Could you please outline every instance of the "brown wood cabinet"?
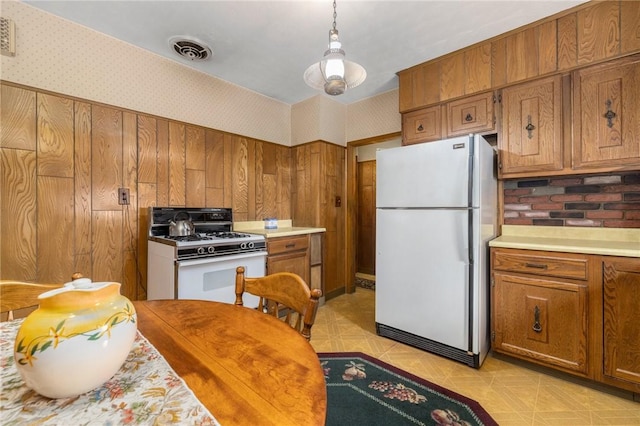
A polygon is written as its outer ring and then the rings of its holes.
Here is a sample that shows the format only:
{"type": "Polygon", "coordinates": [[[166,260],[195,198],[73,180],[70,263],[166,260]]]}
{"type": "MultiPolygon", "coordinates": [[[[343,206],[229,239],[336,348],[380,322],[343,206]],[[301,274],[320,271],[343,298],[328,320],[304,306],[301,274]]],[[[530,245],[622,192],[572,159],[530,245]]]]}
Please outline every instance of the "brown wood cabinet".
{"type": "Polygon", "coordinates": [[[466,135],[470,133],[490,133],[495,131],[496,120],[494,110],[495,97],[494,92],[487,92],[481,94],[449,102],[443,105],[438,105],[421,109],[403,114],[403,145],[441,140],[446,137],[466,135]]]}
{"type": "Polygon", "coordinates": [[[446,132],[447,137],[466,135],[470,133],[483,133],[490,132],[495,130],[495,122],[494,105],[495,97],[494,92],[488,92],[482,94],[468,97],[447,103],[446,106],[447,125],[446,132]]]}
{"type": "Polygon", "coordinates": [[[502,90],[502,133],[498,141],[499,157],[499,173],[501,177],[508,177],[515,174],[559,171],[563,169],[562,105],[562,81],[560,75],[558,75],[508,87],[502,90]]]}
{"type": "Polygon", "coordinates": [[[640,4],[636,1],[612,0],[601,2],[589,2],[545,19],[423,63],[399,72],[399,111],[403,113],[463,96],[467,96],[512,84],[600,62],[640,51],[640,34],[637,30],[640,16],[640,4]]]}
{"type": "Polygon", "coordinates": [[[402,120],[403,138],[402,145],[409,145],[418,143],[441,140],[443,136],[442,127],[442,107],[439,105],[422,109],[408,113],[403,115],[402,120]]]}
{"type": "Polygon", "coordinates": [[[494,351],[504,353],[583,376],[588,376],[588,309],[587,298],[589,285],[587,259],[579,255],[540,253],[530,253],[508,250],[494,250],[492,254],[493,269],[492,284],[492,338],[494,351]]]}
{"type": "Polygon", "coordinates": [[[401,89],[399,95],[399,109],[401,112],[423,107],[427,105],[436,103],[440,101],[440,82],[439,78],[440,70],[440,62],[429,62],[399,73],[399,86],[405,90],[401,89]]]}
{"type": "Polygon", "coordinates": [[[480,133],[497,132],[500,152],[500,177],[508,178],[608,172],[615,170],[637,170],[640,166],[640,54],[640,36],[637,30],[640,16],[640,2],[612,0],[604,2],[588,2],[554,16],[399,72],[399,109],[403,116],[403,144],[426,142],[471,132],[480,133]],[[502,109],[497,109],[498,125],[482,125],[465,121],[468,117],[473,122],[476,115],[466,113],[465,108],[482,106],[474,103],[475,96],[488,90],[502,90],[502,109]]]}
{"type": "Polygon", "coordinates": [[[399,79],[399,112],[406,112],[444,101],[485,91],[491,89],[492,47],[491,42],[484,42],[431,61],[424,63],[398,73],[399,79]]]}
{"type": "Polygon", "coordinates": [[[603,377],[613,384],[624,383],[640,385],[640,259],[614,258],[604,260],[603,267],[604,301],[603,336],[604,340],[603,344],[604,350],[603,377]]]}
{"type": "Polygon", "coordinates": [[[267,273],[271,274],[279,272],[291,272],[300,275],[309,284],[309,235],[297,235],[299,236],[267,238],[267,249],[268,253],[267,260],[267,273]]]}
{"type": "Polygon", "coordinates": [[[572,169],[639,167],[640,159],[640,55],[633,56],[578,70],[573,73],[573,113],[574,135],[572,147],[572,169]]]}
{"type": "Polygon", "coordinates": [[[491,327],[492,345],[495,352],[515,357],[640,394],[640,281],[640,258],[633,258],[491,247],[491,327]]]}
{"type": "Polygon", "coordinates": [[[272,274],[278,272],[291,272],[297,274],[302,277],[311,289],[320,289],[324,296],[323,273],[323,233],[311,233],[311,234],[277,237],[271,237],[267,239],[267,274],[272,274]]]}

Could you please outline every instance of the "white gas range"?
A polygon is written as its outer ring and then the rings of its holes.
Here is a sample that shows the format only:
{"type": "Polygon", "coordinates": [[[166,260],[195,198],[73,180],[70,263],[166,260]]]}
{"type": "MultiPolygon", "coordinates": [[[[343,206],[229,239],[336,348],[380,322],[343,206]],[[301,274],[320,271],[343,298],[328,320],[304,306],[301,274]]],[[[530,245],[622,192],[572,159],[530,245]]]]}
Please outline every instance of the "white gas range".
{"type": "MultiPolygon", "coordinates": [[[[231,208],[192,208],[150,207],[149,212],[150,219],[148,245],[147,299],[190,299],[209,300],[227,303],[235,303],[235,284],[236,268],[242,265],[245,269],[248,277],[264,277],[267,251],[265,236],[232,231],[233,218],[231,208]],[[186,213],[193,225],[195,232],[182,236],[170,236],[171,224],[178,215],[184,217],[186,213]]],[[[243,301],[246,306],[257,306],[257,298],[246,294],[243,301]]]]}

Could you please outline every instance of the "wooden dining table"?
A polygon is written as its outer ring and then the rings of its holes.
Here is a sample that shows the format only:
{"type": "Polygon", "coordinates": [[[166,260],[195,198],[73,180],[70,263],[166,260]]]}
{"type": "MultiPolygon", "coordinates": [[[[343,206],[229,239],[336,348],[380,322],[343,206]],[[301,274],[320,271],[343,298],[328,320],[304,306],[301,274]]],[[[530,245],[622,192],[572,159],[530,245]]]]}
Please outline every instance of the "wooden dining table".
{"type": "Polygon", "coordinates": [[[138,329],[159,352],[216,419],[223,425],[324,425],[327,405],[324,373],[313,347],[296,331],[281,321],[252,309],[218,302],[190,300],[155,300],[133,302],[137,312],[138,329]]]}

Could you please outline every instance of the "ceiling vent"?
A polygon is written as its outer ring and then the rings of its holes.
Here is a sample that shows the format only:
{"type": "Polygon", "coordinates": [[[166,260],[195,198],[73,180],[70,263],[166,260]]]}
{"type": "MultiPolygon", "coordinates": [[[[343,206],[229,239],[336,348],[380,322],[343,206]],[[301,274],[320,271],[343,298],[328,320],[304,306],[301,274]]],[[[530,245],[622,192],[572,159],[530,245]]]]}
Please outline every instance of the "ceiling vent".
{"type": "Polygon", "coordinates": [[[169,39],[169,44],[172,50],[180,56],[192,61],[204,61],[209,59],[213,54],[211,49],[202,41],[192,37],[186,36],[176,36],[169,39]]]}

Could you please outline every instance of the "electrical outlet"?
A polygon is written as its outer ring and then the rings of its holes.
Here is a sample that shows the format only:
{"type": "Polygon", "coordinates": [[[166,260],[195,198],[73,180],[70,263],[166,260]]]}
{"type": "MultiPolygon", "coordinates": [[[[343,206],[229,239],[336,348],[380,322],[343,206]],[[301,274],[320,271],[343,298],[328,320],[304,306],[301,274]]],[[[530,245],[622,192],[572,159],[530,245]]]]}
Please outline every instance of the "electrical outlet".
{"type": "Polygon", "coordinates": [[[129,188],[119,188],[118,191],[118,204],[121,205],[129,205],[130,203],[130,192],[129,188]]]}

